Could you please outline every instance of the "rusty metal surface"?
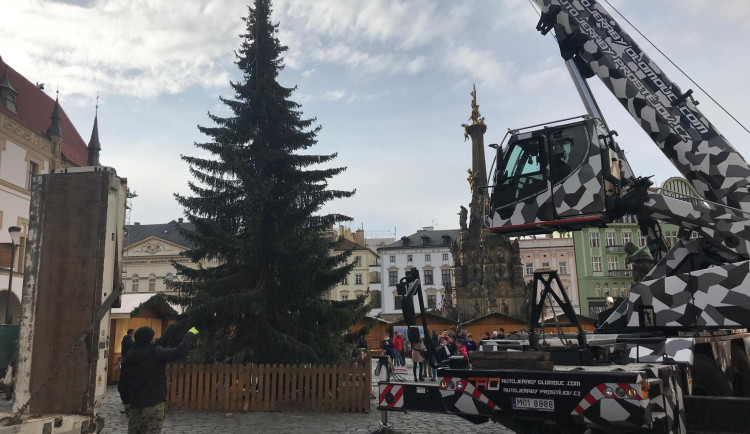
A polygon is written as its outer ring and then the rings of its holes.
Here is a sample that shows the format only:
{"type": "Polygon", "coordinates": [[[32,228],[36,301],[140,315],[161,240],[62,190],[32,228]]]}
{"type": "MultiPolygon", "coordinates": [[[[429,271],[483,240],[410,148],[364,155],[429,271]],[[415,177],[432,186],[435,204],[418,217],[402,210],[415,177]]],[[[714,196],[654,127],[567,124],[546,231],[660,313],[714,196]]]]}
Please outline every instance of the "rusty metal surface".
{"type": "Polygon", "coordinates": [[[37,252],[38,256],[35,300],[32,307],[33,336],[29,377],[30,413],[53,414],[91,414],[94,408],[95,365],[98,352],[99,330],[95,328],[82,345],[78,345],[74,353],[69,355],[70,349],[91,324],[95,313],[102,300],[102,276],[104,240],[106,236],[107,200],[110,178],[107,172],[91,172],[87,173],[49,175],[39,188],[41,214],[34,219],[39,228],[37,252]]]}

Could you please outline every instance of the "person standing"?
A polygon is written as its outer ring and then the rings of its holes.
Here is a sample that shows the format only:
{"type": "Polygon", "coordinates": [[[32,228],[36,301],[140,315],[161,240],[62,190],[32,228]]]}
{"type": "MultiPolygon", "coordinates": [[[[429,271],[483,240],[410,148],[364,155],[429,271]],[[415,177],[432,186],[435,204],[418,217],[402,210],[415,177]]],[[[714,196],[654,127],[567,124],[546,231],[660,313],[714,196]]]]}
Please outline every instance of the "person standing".
{"type": "Polygon", "coordinates": [[[126,334],[123,338],[121,342],[121,357],[125,357],[126,355],[134,345],[133,335],[134,331],[133,329],[128,329],[126,334]]]}
{"type": "Polygon", "coordinates": [[[384,339],[381,344],[382,349],[393,359],[395,365],[397,363],[397,359],[395,358],[394,345],[393,341],[388,333],[386,333],[384,339]]]}
{"type": "Polygon", "coordinates": [[[149,326],[143,326],[134,332],[135,344],[123,361],[118,389],[122,401],[125,406],[128,419],[128,434],[156,434],[161,433],[164,417],[166,397],[166,363],[184,357],[195,342],[198,330],[193,327],[186,334],[178,346],[174,348],[164,348],[153,343],[154,332],[149,326]]]}
{"type": "Polygon", "coordinates": [[[423,358],[421,352],[426,349],[424,345],[420,340],[412,344],[412,354],[411,354],[413,365],[413,373],[415,382],[424,381],[423,368],[423,358]]]}
{"type": "Polygon", "coordinates": [[[470,332],[467,337],[467,341],[465,343],[466,348],[467,352],[474,351],[478,350],[477,349],[477,344],[475,340],[474,341],[473,336],[470,332]]]}
{"type": "Polygon", "coordinates": [[[394,355],[394,360],[395,366],[405,366],[405,360],[403,357],[403,351],[404,341],[403,336],[400,332],[395,332],[393,337],[394,355]]]}

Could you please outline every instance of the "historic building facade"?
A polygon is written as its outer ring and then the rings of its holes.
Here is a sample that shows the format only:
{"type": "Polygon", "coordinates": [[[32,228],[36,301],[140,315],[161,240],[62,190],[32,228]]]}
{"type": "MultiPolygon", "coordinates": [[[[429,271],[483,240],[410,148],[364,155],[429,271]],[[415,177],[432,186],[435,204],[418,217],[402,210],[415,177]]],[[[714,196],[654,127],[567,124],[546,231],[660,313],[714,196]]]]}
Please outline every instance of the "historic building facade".
{"type": "MultiPolygon", "coordinates": [[[[576,313],[581,313],[577,271],[576,267],[574,238],[570,232],[562,234],[556,234],[552,237],[534,237],[520,238],[519,241],[524,280],[528,282],[533,281],[533,271],[540,268],[553,268],[558,271],[558,275],[576,313]]],[[[554,291],[560,295],[559,290],[553,286],[554,291]]],[[[556,308],[556,314],[562,313],[556,308]]]]}
{"type": "MultiPolygon", "coordinates": [[[[431,227],[426,227],[413,234],[406,236],[395,242],[378,249],[380,257],[379,271],[382,278],[382,284],[370,286],[372,291],[380,291],[381,297],[380,308],[371,309],[371,315],[381,314],[384,319],[391,321],[402,319],[400,300],[396,295],[396,285],[401,278],[405,277],[407,270],[414,269],[419,270],[423,294],[423,302],[427,311],[441,311],[444,307],[446,284],[451,284],[453,260],[450,249],[451,244],[458,236],[459,231],[455,229],[441,230],[435,230],[431,227]]],[[[416,312],[420,312],[418,303],[414,302],[416,312]]]]}
{"type": "MultiPolygon", "coordinates": [[[[581,307],[581,314],[595,318],[605,306],[606,297],[623,298],[628,296],[630,286],[634,283],[633,268],[626,260],[628,256],[624,246],[631,241],[637,248],[645,247],[646,239],[641,235],[635,216],[624,216],[623,218],[607,225],[603,228],[588,228],[574,233],[575,252],[581,307]]],[[[656,191],[666,195],[691,201],[701,200],[693,188],[684,178],[674,177],[665,181],[656,191]]],[[[662,232],[667,246],[672,247],[678,238],[678,226],[661,223],[662,232]]]]}
{"type": "MultiPolygon", "coordinates": [[[[20,240],[16,249],[13,267],[14,273],[10,303],[12,322],[18,323],[20,312],[20,297],[22,289],[26,242],[28,231],[32,179],[34,175],[45,174],[55,169],[88,165],[89,152],[87,146],[57,100],[53,99],[44,92],[43,85],[36,85],[9,66],[0,58],[0,312],[4,312],[9,282],[9,271],[11,246],[8,228],[14,226],[21,227],[20,240]]],[[[95,119],[90,145],[95,155],[95,165],[98,165],[99,138],[95,119]]]]}

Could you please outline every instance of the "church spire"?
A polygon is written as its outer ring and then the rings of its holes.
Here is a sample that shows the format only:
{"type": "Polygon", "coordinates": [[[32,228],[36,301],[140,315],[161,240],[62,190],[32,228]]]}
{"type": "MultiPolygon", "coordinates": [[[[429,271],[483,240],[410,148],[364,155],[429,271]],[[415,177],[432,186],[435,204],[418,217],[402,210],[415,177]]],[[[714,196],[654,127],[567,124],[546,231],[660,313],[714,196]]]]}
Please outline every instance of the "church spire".
{"type": "Polygon", "coordinates": [[[95,112],[95,118],[91,138],[88,144],[88,160],[87,162],[88,166],[100,166],[99,157],[101,146],[99,141],[98,128],[98,94],[97,97],[97,102],[95,112]]]}
{"type": "Polygon", "coordinates": [[[60,108],[59,103],[59,90],[56,98],[55,103],[51,117],[52,122],[51,123],[47,130],[47,136],[52,137],[62,137],[62,129],[60,125],[60,117],[59,112],[60,108]]]}

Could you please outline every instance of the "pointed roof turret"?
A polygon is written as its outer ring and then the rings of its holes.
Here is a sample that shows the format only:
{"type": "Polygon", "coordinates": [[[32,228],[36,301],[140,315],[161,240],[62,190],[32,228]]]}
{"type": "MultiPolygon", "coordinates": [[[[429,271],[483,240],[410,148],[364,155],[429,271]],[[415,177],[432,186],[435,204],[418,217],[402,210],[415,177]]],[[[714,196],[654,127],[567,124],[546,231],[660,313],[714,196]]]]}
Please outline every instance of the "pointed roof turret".
{"type": "Polygon", "coordinates": [[[13,87],[10,82],[8,74],[8,68],[6,64],[5,70],[0,78],[0,105],[1,105],[11,110],[12,112],[17,113],[16,97],[18,93],[13,87]]]}
{"type": "Polygon", "coordinates": [[[59,115],[60,107],[58,97],[55,98],[55,103],[51,117],[52,121],[46,132],[48,137],[62,137],[62,129],[60,125],[60,113],[59,115]]]}
{"type": "Polygon", "coordinates": [[[99,155],[101,148],[99,140],[98,129],[98,104],[97,102],[94,124],[90,140],[88,146],[88,166],[100,166],[99,155]]]}

